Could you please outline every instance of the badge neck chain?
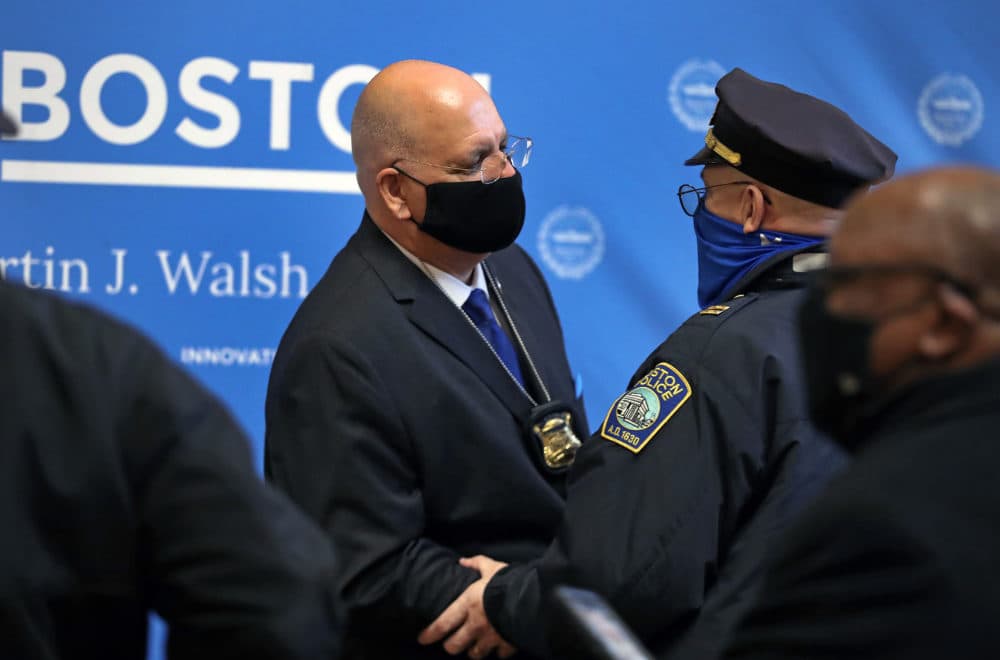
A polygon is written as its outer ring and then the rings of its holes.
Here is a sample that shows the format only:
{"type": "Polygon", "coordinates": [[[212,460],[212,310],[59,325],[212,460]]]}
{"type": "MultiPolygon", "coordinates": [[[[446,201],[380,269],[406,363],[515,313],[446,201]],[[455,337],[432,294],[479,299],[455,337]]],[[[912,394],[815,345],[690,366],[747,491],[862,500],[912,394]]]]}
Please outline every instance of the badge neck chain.
{"type": "MultiPolygon", "coordinates": [[[[482,266],[487,285],[501,312],[520,352],[524,356],[535,382],[539,385],[546,402],[551,402],[551,396],[524,342],[504,301],[494,276],[484,262],[482,266]]],[[[497,361],[510,378],[531,402],[534,407],[538,405],[534,398],[521,383],[517,380],[489,342],[465,311],[459,306],[458,310],[494,356],[497,361]]],[[[445,291],[424,265],[422,261],[419,261],[421,269],[441,292],[447,298],[445,291]]]]}
{"type": "MultiPolygon", "coordinates": [[[[539,386],[546,402],[552,402],[551,396],[525,344],[503,299],[496,281],[490,269],[483,263],[483,271],[489,287],[496,298],[499,307],[521,352],[524,356],[535,381],[539,386]]],[[[534,406],[538,404],[522,386],[521,388],[531,401],[534,406]]],[[[480,332],[482,338],[492,350],[492,346],[480,332]]],[[[505,365],[505,369],[510,377],[517,382],[505,365]]],[[[502,362],[494,350],[493,352],[498,361],[502,362]]],[[[470,324],[475,325],[470,318],[466,315],[470,324]]]]}

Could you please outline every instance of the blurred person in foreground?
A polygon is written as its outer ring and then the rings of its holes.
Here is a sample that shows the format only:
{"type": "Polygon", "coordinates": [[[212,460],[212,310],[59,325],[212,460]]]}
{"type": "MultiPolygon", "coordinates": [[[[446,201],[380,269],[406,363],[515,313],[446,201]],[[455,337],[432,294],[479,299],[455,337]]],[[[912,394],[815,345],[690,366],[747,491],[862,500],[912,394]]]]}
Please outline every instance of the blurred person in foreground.
{"type": "Polygon", "coordinates": [[[789,531],[771,560],[759,600],[737,630],[727,656],[741,658],[1000,658],[1000,583],[997,573],[1000,539],[1000,453],[997,442],[1000,419],[1000,171],[974,168],[944,168],[924,171],[893,181],[855,202],[830,242],[831,268],[821,276],[800,311],[801,339],[812,418],[856,456],[849,469],[835,480],[789,531]]]}
{"type": "MultiPolygon", "coordinates": [[[[169,626],[167,654],[174,658],[289,660],[329,660],[337,655],[340,617],[329,582],[334,565],[326,538],[282,495],[270,490],[254,472],[245,436],[222,405],[138,332],[97,311],[43,292],[0,281],[0,529],[0,658],[62,660],[77,659],[140,660],[146,656],[148,612],[155,611],[169,626]]],[[[14,125],[0,121],[0,128],[12,133],[14,125]]]]}

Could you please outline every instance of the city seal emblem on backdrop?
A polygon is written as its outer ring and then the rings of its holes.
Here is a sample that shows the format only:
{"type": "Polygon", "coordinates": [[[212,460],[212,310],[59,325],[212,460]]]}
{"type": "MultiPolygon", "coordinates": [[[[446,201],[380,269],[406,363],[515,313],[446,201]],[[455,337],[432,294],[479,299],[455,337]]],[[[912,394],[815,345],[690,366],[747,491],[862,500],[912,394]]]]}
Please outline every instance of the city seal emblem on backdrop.
{"type": "Polygon", "coordinates": [[[973,137],[980,130],[984,117],[984,103],[981,93],[968,76],[945,73],[934,78],[924,87],[917,104],[918,118],[925,132],[938,144],[956,147],[973,137]]]}
{"type": "Polygon", "coordinates": [[[620,397],[609,410],[600,431],[600,436],[635,453],[640,452],[691,396],[691,386],[682,373],[670,363],[660,362],[638,381],[634,387],[620,397]]]}
{"type": "Polygon", "coordinates": [[[713,60],[692,59],[683,63],[675,72],[669,83],[668,98],[672,112],[679,121],[689,130],[704,133],[707,129],[717,103],[715,88],[717,81],[727,72],[722,66],[713,60]]]}
{"type": "Polygon", "coordinates": [[[549,213],[543,220],[537,236],[538,249],[542,259],[548,268],[560,278],[567,279],[582,279],[596,268],[602,261],[605,249],[605,237],[602,225],[596,216],[584,207],[560,206],[549,213]]]}

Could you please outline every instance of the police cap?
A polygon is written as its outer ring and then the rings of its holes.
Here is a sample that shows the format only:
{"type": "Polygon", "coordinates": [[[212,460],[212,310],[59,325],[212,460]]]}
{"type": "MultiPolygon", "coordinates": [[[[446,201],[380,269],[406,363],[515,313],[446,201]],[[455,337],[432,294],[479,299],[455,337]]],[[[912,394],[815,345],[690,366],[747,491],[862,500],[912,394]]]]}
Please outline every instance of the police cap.
{"type": "Polygon", "coordinates": [[[828,207],[840,208],[856,190],[892,177],[897,155],[852,120],[845,112],[826,102],[776,83],[763,81],[736,67],[720,79],[716,87],[718,102],[705,140],[706,146],[686,161],[685,165],[728,164],[761,182],[796,197],[828,207]]]}

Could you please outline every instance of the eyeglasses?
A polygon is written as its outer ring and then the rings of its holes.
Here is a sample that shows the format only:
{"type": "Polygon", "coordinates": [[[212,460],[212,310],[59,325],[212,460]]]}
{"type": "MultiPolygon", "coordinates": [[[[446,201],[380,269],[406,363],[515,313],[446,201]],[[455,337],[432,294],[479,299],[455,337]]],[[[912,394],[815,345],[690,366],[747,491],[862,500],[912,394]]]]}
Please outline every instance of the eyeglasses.
{"type": "Polygon", "coordinates": [[[863,277],[880,277],[899,275],[915,275],[928,278],[934,281],[948,284],[971,301],[975,301],[978,294],[978,287],[957,278],[938,267],[926,264],[914,263],[902,264],[873,264],[854,266],[834,266],[815,271],[814,281],[824,292],[829,293],[833,288],[848,286],[856,283],[863,277]]]}
{"type": "Polygon", "coordinates": [[[404,175],[423,185],[427,185],[409,173],[396,166],[396,162],[405,161],[417,163],[442,169],[452,174],[471,176],[478,173],[483,184],[492,184],[498,180],[506,169],[508,163],[512,164],[516,169],[521,169],[528,165],[533,150],[533,142],[532,138],[509,135],[504,147],[483,159],[481,166],[476,168],[463,168],[406,158],[401,158],[394,161],[392,167],[404,175]]]}
{"type": "MultiPolygon", "coordinates": [[[[678,189],[677,193],[683,212],[689,216],[693,217],[697,208],[704,200],[706,191],[714,188],[732,185],[756,185],[751,181],[735,181],[697,188],[688,184],[682,184],[678,189]]],[[[771,204],[770,200],[765,193],[761,193],[766,204],[771,204]]]]}
{"type": "Polygon", "coordinates": [[[902,314],[906,314],[932,301],[933,297],[927,295],[926,290],[909,301],[887,307],[877,286],[877,278],[882,278],[908,275],[926,278],[934,283],[944,283],[964,297],[983,312],[989,315],[994,314],[979,306],[979,288],[957,278],[938,267],[919,263],[904,263],[900,264],[873,264],[853,266],[835,266],[815,271],[812,276],[813,282],[828,300],[836,288],[846,293],[853,290],[853,297],[859,296],[871,300],[878,300],[879,318],[886,319],[902,314]]]}

